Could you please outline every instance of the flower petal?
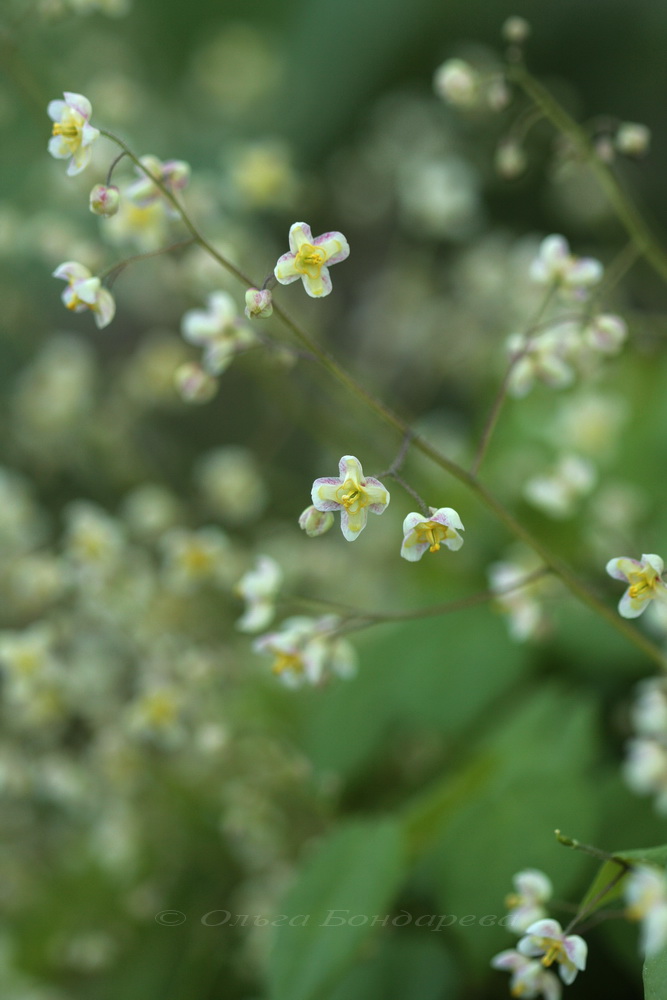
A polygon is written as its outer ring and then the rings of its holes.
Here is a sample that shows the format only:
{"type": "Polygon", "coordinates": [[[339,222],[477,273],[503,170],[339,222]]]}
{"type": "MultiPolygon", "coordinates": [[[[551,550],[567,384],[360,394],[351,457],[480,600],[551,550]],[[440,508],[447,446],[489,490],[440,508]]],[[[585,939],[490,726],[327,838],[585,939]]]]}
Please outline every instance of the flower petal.
{"type": "Polygon", "coordinates": [[[301,222],[297,222],[290,227],[289,236],[289,244],[292,252],[295,256],[303,244],[308,243],[312,244],[313,240],[311,228],[305,223],[301,222]]]}
{"type": "Polygon", "coordinates": [[[312,277],[307,274],[302,274],[301,276],[304,287],[309,296],[315,298],[320,298],[329,294],[332,290],[332,282],[328,270],[326,266],[322,266],[317,277],[312,277]]]}
{"type": "Polygon", "coordinates": [[[367,513],[365,508],[363,508],[353,513],[349,512],[344,509],[341,510],[341,529],[344,536],[348,541],[352,541],[356,539],[366,525],[367,519],[367,513]]]}
{"type": "Polygon", "coordinates": [[[340,262],[349,256],[350,250],[347,239],[339,232],[329,232],[319,236],[312,241],[314,245],[324,249],[327,255],[325,261],[327,265],[332,265],[340,262]]]}
{"type": "Polygon", "coordinates": [[[274,269],[274,274],[279,283],[284,284],[292,283],[302,276],[296,269],[294,265],[296,258],[295,253],[286,253],[279,258],[274,269]]]}

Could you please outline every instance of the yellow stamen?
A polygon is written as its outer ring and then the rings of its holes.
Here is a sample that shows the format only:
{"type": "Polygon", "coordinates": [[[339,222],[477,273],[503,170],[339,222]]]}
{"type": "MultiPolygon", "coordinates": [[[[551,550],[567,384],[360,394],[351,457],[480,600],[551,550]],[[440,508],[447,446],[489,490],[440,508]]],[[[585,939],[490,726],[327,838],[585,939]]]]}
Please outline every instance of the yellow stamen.
{"type": "Polygon", "coordinates": [[[427,521],[419,524],[414,528],[417,535],[418,544],[429,544],[429,551],[433,553],[439,551],[441,542],[448,538],[450,535],[449,529],[444,525],[438,522],[431,521],[427,521]]]}
{"type": "Polygon", "coordinates": [[[307,276],[312,279],[316,279],[320,277],[321,269],[326,260],[326,250],[308,243],[304,243],[299,249],[294,262],[294,267],[296,271],[307,276]]]}
{"type": "Polygon", "coordinates": [[[562,942],[552,942],[541,961],[544,967],[549,967],[556,961],[562,961],[567,958],[562,942]]]}
{"type": "Polygon", "coordinates": [[[277,654],[272,669],[274,674],[279,675],[286,671],[292,671],[296,673],[302,673],[304,668],[302,659],[298,654],[282,652],[277,654]]]}
{"type": "Polygon", "coordinates": [[[65,138],[70,139],[76,138],[79,134],[79,129],[77,125],[60,123],[57,122],[53,124],[52,132],[53,136],[60,135],[65,138]]]}
{"type": "Polygon", "coordinates": [[[365,491],[352,480],[346,480],[342,486],[336,492],[336,499],[345,509],[349,513],[355,514],[368,505],[369,501],[365,491]]]}

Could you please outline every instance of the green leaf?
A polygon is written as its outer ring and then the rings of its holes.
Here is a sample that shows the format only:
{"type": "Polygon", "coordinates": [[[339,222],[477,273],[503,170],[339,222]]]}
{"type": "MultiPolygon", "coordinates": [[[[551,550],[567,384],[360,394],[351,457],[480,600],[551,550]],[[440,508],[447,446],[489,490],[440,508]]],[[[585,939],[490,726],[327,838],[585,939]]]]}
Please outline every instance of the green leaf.
{"type": "Polygon", "coordinates": [[[331,834],[304,866],[283,903],[283,912],[290,918],[308,914],[306,926],[291,926],[287,923],[279,926],[269,965],[270,1000],[317,1000],[326,989],[331,989],[357,956],[360,949],[371,933],[373,915],[385,914],[403,878],[406,863],[404,845],[399,825],[392,820],[352,822],[331,834]]]}
{"type": "MultiPolygon", "coordinates": [[[[603,863],[582,901],[581,907],[590,915],[603,906],[609,905],[622,895],[625,881],[628,872],[623,870],[623,866],[612,859],[603,863]]],[[[626,850],[614,852],[614,857],[633,865],[642,863],[655,865],[661,867],[667,866],[667,844],[653,848],[626,850]]]]}
{"type": "Polygon", "coordinates": [[[645,1000],[667,1000],[667,946],[657,954],[646,960],[643,971],[644,992],[645,1000]]]}

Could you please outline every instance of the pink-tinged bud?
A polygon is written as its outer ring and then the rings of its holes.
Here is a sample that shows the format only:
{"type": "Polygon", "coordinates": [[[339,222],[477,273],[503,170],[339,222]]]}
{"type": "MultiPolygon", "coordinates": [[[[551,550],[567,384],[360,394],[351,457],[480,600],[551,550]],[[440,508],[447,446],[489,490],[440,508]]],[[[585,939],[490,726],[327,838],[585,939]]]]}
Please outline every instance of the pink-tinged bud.
{"type": "Polygon", "coordinates": [[[315,506],[311,505],[304,510],[300,516],[298,523],[302,530],[304,530],[309,537],[316,537],[325,533],[331,528],[334,522],[334,517],[333,513],[329,511],[325,512],[318,510],[315,506]]]}
{"type": "Polygon", "coordinates": [[[264,317],[268,317],[273,313],[272,296],[269,289],[261,290],[254,288],[250,288],[245,295],[245,314],[247,318],[264,317]]]}
{"type": "Polygon", "coordinates": [[[639,123],[626,122],[620,125],[616,133],[614,141],[616,148],[621,154],[633,157],[640,157],[646,154],[649,150],[651,139],[651,132],[647,126],[639,123]]]}
{"type": "Polygon", "coordinates": [[[99,184],[93,187],[90,193],[89,204],[90,210],[95,214],[106,217],[110,217],[116,214],[118,210],[120,202],[120,195],[118,187],[99,184]]]}
{"type": "Polygon", "coordinates": [[[218,387],[218,382],[213,376],[206,372],[197,363],[189,362],[179,366],[174,375],[175,384],[181,398],[189,403],[202,404],[210,401],[216,394],[218,387]]]}

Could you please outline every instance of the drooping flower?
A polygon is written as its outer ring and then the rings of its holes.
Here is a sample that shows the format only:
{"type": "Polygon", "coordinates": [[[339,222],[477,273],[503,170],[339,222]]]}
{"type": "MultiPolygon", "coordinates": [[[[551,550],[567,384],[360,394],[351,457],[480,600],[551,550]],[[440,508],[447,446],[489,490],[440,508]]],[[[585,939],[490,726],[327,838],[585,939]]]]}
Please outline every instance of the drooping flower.
{"type": "Polygon", "coordinates": [[[626,915],[632,920],[640,920],[642,924],[640,946],[644,956],[649,957],[660,951],[667,942],[667,878],[664,871],[648,865],[638,865],[627,877],[625,884],[625,898],[627,905],[626,915]]]}
{"type": "Polygon", "coordinates": [[[53,100],[48,104],[47,111],[54,124],[48,146],[49,153],[56,158],[62,159],[71,158],[66,173],[72,177],[85,169],[90,160],[92,143],[100,136],[99,130],[89,124],[92,108],[90,102],[83,95],[71,92],[64,92],[64,100],[53,100]]]}
{"type": "Polygon", "coordinates": [[[532,263],[530,273],[532,280],[543,285],[554,285],[570,296],[579,299],[586,298],[591,287],[599,283],[603,275],[603,268],[600,262],[592,258],[579,258],[571,254],[568,241],[562,235],[551,235],[541,242],[537,258],[532,263]]]}
{"type": "Polygon", "coordinates": [[[526,936],[519,941],[517,948],[520,953],[530,958],[541,957],[541,963],[546,969],[555,962],[559,964],[559,976],[568,985],[574,981],[578,972],[585,970],[587,954],[587,944],[579,935],[565,935],[559,923],[552,919],[544,919],[531,924],[526,930],[526,936]]]}
{"type": "Polygon", "coordinates": [[[614,558],[607,563],[606,570],[608,574],[616,579],[627,581],[630,585],[621,598],[618,607],[619,613],[626,618],[635,618],[642,614],[650,601],[656,599],[667,603],[667,585],[662,579],[664,564],[662,558],[654,554],[643,554],[641,561],[625,557],[614,558]]]}
{"type": "Polygon", "coordinates": [[[328,267],[346,259],[349,255],[350,249],[346,238],[339,232],[327,232],[313,239],[310,227],[301,221],[292,225],[289,232],[290,251],[279,258],[274,270],[275,277],[282,284],[289,284],[300,278],[308,295],[315,298],[326,296],[331,292],[332,288],[328,267]]]}
{"type": "Polygon", "coordinates": [[[586,459],[574,454],[563,455],[553,470],[549,473],[533,477],[526,482],[524,488],[524,496],[534,506],[556,519],[567,518],[575,512],[578,501],[593,490],[596,479],[596,470],[592,463],[586,459]]]}
{"type": "Polygon", "coordinates": [[[508,625],[510,636],[517,641],[522,642],[528,639],[536,639],[544,635],[548,628],[548,621],[542,598],[549,585],[549,581],[542,579],[525,584],[521,583],[539,566],[530,557],[515,561],[506,560],[491,564],[488,570],[490,589],[495,593],[494,604],[500,611],[508,616],[508,625]]]}
{"type": "Polygon", "coordinates": [[[240,630],[251,633],[260,631],[268,625],[274,615],[274,600],[283,579],[283,573],[277,562],[269,556],[259,555],[255,568],[245,573],[236,586],[236,592],[246,603],[246,610],[235,626],[240,630]]]}
{"type": "Polygon", "coordinates": [[[102,286],[100,278],[93,276],[89,269],[80,263],[70,261],[59,265],[53,273],[54,277],[67,281],[68,285],[63,292],[61,298],[66,307],[75,312],[81,312],[87,310],[93,311],[96,324],[100,329],[108,325],[112,320],[115,314],[115,301],[110,291],[102,286]]]}
{"type": "MultiPolygon", "coordinates": [[[[140,162],[147,172],[161,183],[171,194],[175,194],[186,187],[190,179],[191,169],[187,162],[176,160],[162,161],[154,155],[148,154],[140,157],[140,162]]],[[[138,180],[129,185],[125,192],[126,197],[140,207],[147,207],[163,197],[161,189],[137,166],[136,170],[140,175],[138,180]]],[[[169,214],[174,214],[175,210],[167,203],[165,207],[169,214]]]]}
{"type": "Polygon", "coordinates": [[[274,655],[273,671],[287,687],[295,688],[307,683],[317,685],[324,682],[332,675],[351,677],[356,669],[356,655],[350,643],[334,634],[340,620],[333,615],[315,619],[304,616],[297,616],[285,620],[277,631],[261,637],[254,642],[254,650],[261,652],[268,652],[274,655]]]}
{"type": "Polygon", "coordinates": [[[443,544],[452,551],[456,551],[462,546],[464,541],[458,532],[464,530],[460,517],[454,509],[446,507],[437,509],[430,507],[430,518],[414,512],[407,515],[403,524],[404,538],[400,555],[408,561],[419,561],[426,551],[437,552],[443,544]]]}
{"type": "Polygon", "coordinates": [[[513,878],[515,892],[506,897],[506,904],[509,909],[509,918],[508,927],[516,933],[523,934],[530,925],[546,916],[546,912],[542,904],[550,899],[553,891],[550,879],[542,872],[536,869],[526,869],[516,874],[513,878]]]}
{"type": "Polygon", "coordinates": [[[524,1000],[533,1000],[541,995],[546,1000],[560,1000],[562,992],[562,986],[554,973],[544,967],[540,961],[526,957],[513,949],[500,952],[490,961],[493,968],[511,972],[510,989],[512,997],[520,997],[524,1000]]]}
{"type": "Polygon", "coordinates": [[[185,340],[204,349],[202,365],[210,375],[219,375],[229,366],[235,354],[255,344],[256,338],[254,333],[239,315],[233,299],[227,292],[214,292],[207,297],[207,310],[195,309],[187,311],[182,318],[181,325],[182,334],[185,340]]]}
{"type": "Polygon", "coordinates": [[[347,455],[342,457],[339,463],[340,478],[326,477],[314,480],[312,491],[312,503],[320,511],[341,511],[341,529],[344,536],[349,542],[355,540],[366,525],[368,511],[381,515],[389,503],[390,495],[381,482],[371,477],[365,478],[359,461],[355,456],[347,455]]]}

